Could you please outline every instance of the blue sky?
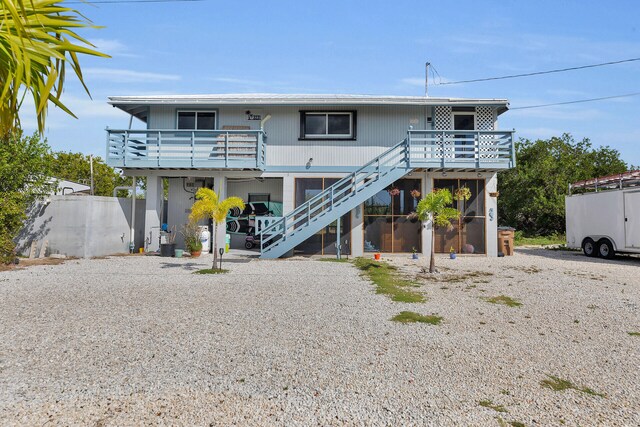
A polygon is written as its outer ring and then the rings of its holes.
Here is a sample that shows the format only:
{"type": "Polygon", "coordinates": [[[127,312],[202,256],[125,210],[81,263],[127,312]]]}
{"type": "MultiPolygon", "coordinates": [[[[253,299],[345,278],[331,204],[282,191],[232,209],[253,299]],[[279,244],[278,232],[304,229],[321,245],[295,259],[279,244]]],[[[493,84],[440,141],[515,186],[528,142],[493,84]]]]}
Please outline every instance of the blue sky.
{"type": "MultiPolygon", "coordinates": [[[[77,83],[70,77],[63,99],[80,118],[76,120],[51,107],[46,134],[52,148],[103,155],[105,148],[105,127],[120,128],[128,126],[128,116],[105,104],[108,95],[232,93],[241,92],[378,94],[385,95],[424,95],[424,62],[431,62],[444,81],[452,81],[514,74],[640,57],[640,1],[466,1],[446,2],[424,1],[229,1],[213,0],[187,3],[104,4],[94,5],[74,4],[87,18],[106,28],[81,33],[113,59],[80,58],[94,100],[88,98],[77,83]]],[[[520,138],[544,138],[570,131],[576,138],[589,137],[595,145],[609,145],[621,151],[624,161],[640,166],[640,96],[599,102],[510,111],[501,116],[500,129],[515,128],[520,138]]],[[[640,62],[543,76],[471,84],[430,86],[430,96],[508,98],[513,107],[640,92],[640,62]]],[[[34,118],[25,110],[22,125],[28,130],[34,129],[34,118]]]]}

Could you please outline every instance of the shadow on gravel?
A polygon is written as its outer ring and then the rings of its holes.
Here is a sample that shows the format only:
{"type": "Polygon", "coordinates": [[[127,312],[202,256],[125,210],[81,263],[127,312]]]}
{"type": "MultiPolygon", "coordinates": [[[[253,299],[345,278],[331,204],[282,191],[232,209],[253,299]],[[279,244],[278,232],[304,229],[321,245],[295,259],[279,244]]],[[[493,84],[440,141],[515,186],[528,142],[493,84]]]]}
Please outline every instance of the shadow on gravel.
{"type": "Polygon", "coordinates": [[[190,262],[186,263],[171,263],[165,262],[161,264],[161,268],[182,268],[182,269],[190,271],[202,269],[203,265],[190,262]]]}
{"type": "Polygon", "coordinates": [[[523,249],[516,249],[516,251],[530,255],[544,257],[544,258],[563,259],[578,262],[582,262],[594,264],[607,264],[630,265],[640,266],[640,257],[633,255],[616,255],[614,259],[593,258],[587,257],[580,251],[567,251],[544,249],[537,249],[533,248],[523,249]]]}
{"type": "Polygon", "coordinates": [[[254,256],[252,256],[244,258],[233,258],[229,259],[223,258],[223,264],[228,263],[248,263],[252,261],[250,260],[257,259],[258,259],[258,255],[254,256]]]}

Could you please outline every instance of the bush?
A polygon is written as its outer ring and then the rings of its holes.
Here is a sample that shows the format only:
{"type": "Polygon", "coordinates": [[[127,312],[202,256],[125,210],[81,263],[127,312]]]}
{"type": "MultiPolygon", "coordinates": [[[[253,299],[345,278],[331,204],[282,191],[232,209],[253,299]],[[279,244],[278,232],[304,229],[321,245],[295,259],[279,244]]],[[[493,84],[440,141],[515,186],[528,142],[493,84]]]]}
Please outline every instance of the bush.
{"type": "Polygon", "coordinates": [[[18,131],[0,138],[0,262],[7,263],[13,261],[15,245],[13,241],[22,227],[25,219],[27,207],[38,198],[50,193],[50,177],[49,164],[46,159],[49,152],[49,146],[36,135],[29,137],[23,137],[21,132],[18,131]]]}

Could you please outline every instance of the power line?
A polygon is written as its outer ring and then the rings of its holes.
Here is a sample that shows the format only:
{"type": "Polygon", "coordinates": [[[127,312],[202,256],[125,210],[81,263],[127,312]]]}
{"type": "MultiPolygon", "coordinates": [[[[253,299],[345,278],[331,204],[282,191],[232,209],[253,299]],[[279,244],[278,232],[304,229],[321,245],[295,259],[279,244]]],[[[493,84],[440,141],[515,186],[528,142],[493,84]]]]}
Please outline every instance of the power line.
{"type": "Polygon", "coordinates": [[[632,62],[640,61],[640,57],[638,58],[633,58],[596,64],[592,64],[581,66],[550,70],[527,73],[521,74],[496,77],[484,78],[467,80],[435,83],[437,85],[446,85],[468,83],[480,82],[498,80],[532,76],[555,73],[585,69],[632,62]]]}
{"type": "Polygon", "coordinates": [[[640,92],[636,92],[632,93],[619,95],[616,95],[603,97],[586,99],[569,101],[556,103],[543,104],[527,106],[510,108],[510,110],[527,109],[538,108],[552,106],[573,104],[591,102],[605,100],[628,97],[640,96],[640,92]]]}

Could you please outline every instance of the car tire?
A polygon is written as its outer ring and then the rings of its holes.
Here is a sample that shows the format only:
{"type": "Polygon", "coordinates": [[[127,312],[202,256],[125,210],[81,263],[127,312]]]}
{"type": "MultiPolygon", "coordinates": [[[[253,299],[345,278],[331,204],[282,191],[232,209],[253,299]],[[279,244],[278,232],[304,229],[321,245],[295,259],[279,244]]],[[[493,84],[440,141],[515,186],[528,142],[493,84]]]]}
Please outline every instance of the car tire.
{"type": "Polygon", "coordinates": [[[607,239],[603,239],[598,242],[598,250],[597,252],[599,257],[606,259],[610,259],[614,258],[615,254],[615,252],[612,243],[607,239]]]}
{"type": "Polygon", "coordinates": [[[589,238],[587,238],[583,241],[582,245],[582,249],[584,254],[589,257],[593,257],[597,256],[598,253],[596,249],[596,245],[593,239],[589,238]]]}

